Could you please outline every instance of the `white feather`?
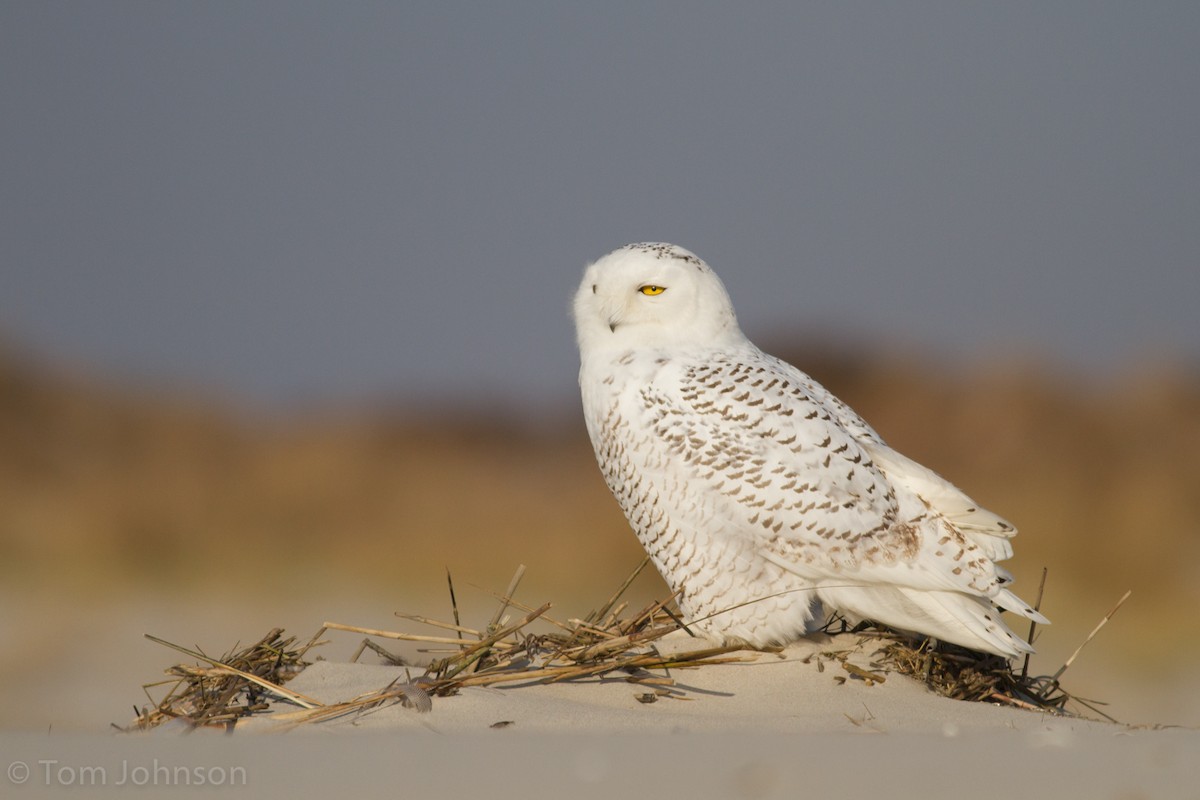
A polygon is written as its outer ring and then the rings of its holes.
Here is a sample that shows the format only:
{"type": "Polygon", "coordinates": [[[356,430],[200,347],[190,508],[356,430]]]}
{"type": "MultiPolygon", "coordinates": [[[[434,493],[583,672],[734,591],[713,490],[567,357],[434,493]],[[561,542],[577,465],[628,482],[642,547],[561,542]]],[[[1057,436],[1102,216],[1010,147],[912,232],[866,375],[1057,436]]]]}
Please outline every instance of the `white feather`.
{"type": "Polygon", "coordinates": [[[822,606],[1008,657],[1030,649],[1002,623],[995,604],[1041,622],[1046,620],[1005,587],[1012,577],[995,563],[1010,557],[1015,527],[978,505],[942,477],[889,448],[862,418],[801,370],[761,352],[742,334],[725,288],[710,267],[687,250],[662,243],[624,247],[589,266],[574,300],[574,314],[581,357],[580,383],[587,426],[605,479],[653,561],[673,589],[686,616],[715,637],[763,645],[803,636],[821,619],[822,606]]]}

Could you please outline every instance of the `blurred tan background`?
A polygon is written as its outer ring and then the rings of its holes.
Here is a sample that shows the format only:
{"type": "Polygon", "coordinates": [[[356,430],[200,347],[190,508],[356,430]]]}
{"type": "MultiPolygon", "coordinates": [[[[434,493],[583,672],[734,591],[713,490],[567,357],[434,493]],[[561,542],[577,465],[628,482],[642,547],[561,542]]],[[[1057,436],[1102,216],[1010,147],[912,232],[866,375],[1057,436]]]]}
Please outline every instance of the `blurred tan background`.
{"type": "MultiPolygon", "coordinates": [[[[1036,669],[1052,673],[1128,588],[1134,596],[1065,676],[1069,687],[1131,721],[1200,722],[1195,688],[1198,523],[1200,186],[1200,4],[1162,8],[1105,0],[1090,4],[1086,26],[1068,5],[787,4],[758,8],[680,3],[530,4],[313,4],[260,0],[230,4],[0,3],[0,603],[0,727],[95,727],[128,720],[146,682],[175,660],[141,633],[220,652],[278,625],[308,637],[324,619],[388,629],[398,609],[446,617],[445,569],[453,571],[466,612],[488,614],[488,589],[502,590],[519,562],[529,566],[520,596],[572,617],[600,602],[640,559],[640,551],[593,464],[576,399],[569,300],[586,262],[630,241],[671,241],[696,252],[723,277],[748,336],[828,383],[900,450],[939,471],[1021,528],[1013,565],[1021,595],[1033,600],[1043,565],[1050,569],[1036,669]],[[788,349],[817,340],[861,347],[788,349]]],[[[327,647],[328,657],[347,656],[359,642],[347,635],[327,647]]],[[[662,591],[649,575],[635,588],[644,598],[662,591]]]]}
{"type": "MultiPolygon", "coordinates": [[[[518,596],[529,603],[554,601],[558,617],[580,615],[605,598],[641,557],[640,548],[599,477],[579,414],[571,407],[539,423],[398,408],[348,408],[272,418],[208,398],[131,388],[3,351],[0,364],[0,576],[5,610],[0,651],[0,703],[4,727],[66,729],[128,722],[142,685],[178,658],[141,637],[144,632],[218,654],[279,624],[306,638],[326,620],[396,629],[395,610],[450,618],[444,570],[451,569],[466,614],[485,614],[492,601],[479,587],[501,591],[518,562],[529,566],[518,596]]],[[[1033,669],[1048,674],[1056,669],[1128,588],[1134,595],[1064,676],[1065,686],[1083,697],[1111,703],[1107,712],[1126,722],[1200,724],[1200,705],[1193,684],[1200,647],[1194,616],[1200,597],[1200,380],[1196,373],[1167,367],[1125,373],[1103,383],[1061,378],[1045,365],[1013,362],[954,372],[917,359],[818,349],[803,352],[775,351],[805,368],[864,415],[893,446],[940,472],[1020,527],[1013,568],[1020,596],[1034,600],[1042,566],[1050,568],[1043,609],[1055,624],[1040,631],[1033,669]]],[[[638,581],[635,600],[663,594],[656,575],[638,581]]],[[[357,639],[347,635],[328,647],[327,657],[343,657],[357,639]]]]}

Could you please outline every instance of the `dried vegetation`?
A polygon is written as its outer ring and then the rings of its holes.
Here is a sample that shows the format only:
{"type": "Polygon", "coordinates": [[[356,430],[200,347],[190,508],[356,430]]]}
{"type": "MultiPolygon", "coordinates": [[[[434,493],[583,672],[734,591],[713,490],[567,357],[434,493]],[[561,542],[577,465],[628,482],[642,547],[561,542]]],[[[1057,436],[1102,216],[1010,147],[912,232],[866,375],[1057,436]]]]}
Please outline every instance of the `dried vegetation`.
{"type": "MultiPolygon", "coordinates": [[[[398,702],[419,712],[431,711],[434,697],[449,697],[465,687],[504,684],[529,685],[616,676],[646,689],[636,697],[643,704],[685,694],[671,675],[671,670],[757,659],[758,655],[737,646],[710,647],[664,653],[656,646],[665,635],[686,629],[669,597],[632,612],[620,599],[649,562],[646,558],[603,605],[584,618],[562,621],[549,617],[550,603],[532,608],[513,599],[525,568],[519,567],[488,625],[478,629],[462,625],[452,581],[447,573],[454,622],[398,613],[400,618],[439,630],[439,634],[388,631],[328,622],[303,644],[276,628],[254,644],[217,658],[147,635],[149,639],[203,662],[195,665],[178,664],[166,670],[170,679],[145,685],[146,693],[168,683],[171,687],[162,699],[137,710],[136,720],[122,731],[148,730],[174,720],[193,728],[233,728],[240,719],[269,710],[274,721],[289,725],[319,722],[398,702]],[[305,657],[331,630],[366,635],[351,661],[370,649],[389,664],[406,667],[404,674],[374,692],[329,704],[290,690],[284,684],[311,663],[305,657]],[[411,641],[444,655],[417,669],[375,640],[411,641]],[[282,711],[272,705],[280,700],[300,709],[282,711]]],[[[816,654],[814,667],[823,672],[825,662],[836,662],[846,674],[834,677],[837,683],[858,679],[870,685],[885,682],[889,672],[917,678],[938,694],[959,700],[1002,703],[1026,709],[1065,715],[1070,701],[1102,714],[1092,704],[1069,695],[1058,682],[1070,660],[1053,676],[1029,676],[1028,659],[1019,671],[1007,660],[869,625],[850,630],[835,616],[823,630],[858,635],[855,649],[872,655],[868,670],[850,661],[847,649],[816,654]]],[[[1084,642],[1085,646],[1120,606],[1119,602],[1084,642]]]]}

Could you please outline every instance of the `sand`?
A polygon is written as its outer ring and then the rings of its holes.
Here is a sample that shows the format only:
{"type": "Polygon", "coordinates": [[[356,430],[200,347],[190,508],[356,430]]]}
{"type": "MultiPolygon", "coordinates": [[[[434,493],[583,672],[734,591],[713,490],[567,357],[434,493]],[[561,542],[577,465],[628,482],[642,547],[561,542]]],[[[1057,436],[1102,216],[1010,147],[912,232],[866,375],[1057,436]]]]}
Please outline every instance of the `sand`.
{"type": "MultiPolygon", "coordinates": [[[[415,730],[452,734],[484,731],[498,723],[512,730],[542,733],[712,733],[716,732],[843,733],[919,733],[946,736],[998,727],[1024,731],[1074,731],[1110,730],[1112,724],[947,699],[932,694],[918,682],[871,667],[871,655],[858,635],[846,634],[834,637],[818,635],[787,647],[781,654],[741,652],[730,655],[743,660],[733,663],[672,670],[670,695],[655,694],[655,686],[631,683],[621,671],[601,679],[545,684],[530,681],[461,689],[457,696],[433,699],[433,711],[424,714],[398,704],[320,724],[322,729],[415,730]],[[884,679],[881,683],[861,679],[842,667],[839,659],[828,654],[841,654],[851,663],[884,679]]],[[[287,684],[287,688],[327,704],[355,697],[407,678],[405,668],[318,662],[287,684]]],[[[283,714],[284,723],[276,723],[272,715],[259,716],[243,724],[244,732],[264,732],[292,723],[298,715],[283,714]]],[[[659,651],[696,649],[694,642],[676,634],[659,643],[659,651]]]]}
{"type": "MultiPolygon", "coordinates": [[[[882,682],[864,682],[821,653],[845,651],[850,662],[869,669],[870,657],[856,646],[858,638],[846,635],[800,642],[779,654],[743,654],[747,661],[672,671],[674,695],[641,702],[654,689],[616,676],[549,685],[513,683],[498,687],[466,687],[456,696],[435,698],[426,714],[398,703],[316,724],[294,725],[296,706],[276,702],[273,713],[249,719],[230,735],[171,727],[136,735],[0,734],[10,785],[25,779],[9,796],[126,796],[135,788],[152,797],[199,791],[197,782],[216,783],[204,792],[270,798],[369,796],[567,798],[668,796],[674,798],[909,797],[1200,798],[1200,731],[1140,728],[936,697],[917,681],[889,672],[882,682]]],[[[288,688],[326,703],[344,701],[406,678],[405,668],[318,660],[288,684],[288,688]]]]}

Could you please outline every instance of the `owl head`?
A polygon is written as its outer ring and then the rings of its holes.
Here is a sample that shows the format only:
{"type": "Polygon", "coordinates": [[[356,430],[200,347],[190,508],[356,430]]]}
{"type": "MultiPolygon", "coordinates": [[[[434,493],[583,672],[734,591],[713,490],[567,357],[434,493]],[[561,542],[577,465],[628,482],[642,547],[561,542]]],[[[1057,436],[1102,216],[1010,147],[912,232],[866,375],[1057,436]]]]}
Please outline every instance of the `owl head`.
{"type": "Polygon", "coordinates": [[[573,312],[579,347],[583,355],[597,350],[718,346],[742,339],[730,299],[720,279],[706,263],[686,249],[667,243],[637,243],[624,246],[589,265],[574,299],[573,312]]]}

